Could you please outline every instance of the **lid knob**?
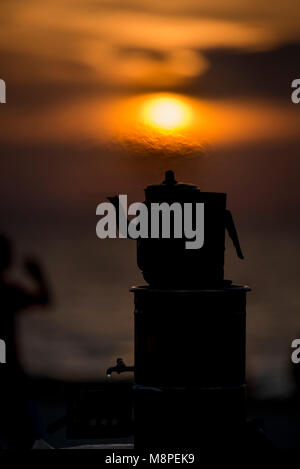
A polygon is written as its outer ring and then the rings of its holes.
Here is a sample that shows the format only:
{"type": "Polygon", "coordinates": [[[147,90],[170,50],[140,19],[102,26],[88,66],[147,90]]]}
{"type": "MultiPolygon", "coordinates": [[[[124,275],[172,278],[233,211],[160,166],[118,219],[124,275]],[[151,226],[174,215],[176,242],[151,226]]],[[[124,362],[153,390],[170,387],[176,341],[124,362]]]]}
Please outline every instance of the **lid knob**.
{"type": "Polygon", "coordinates": [[[176,179],[175,181],[175,176],[173,171],[171,170],[169,170],[165,172],[165,181],[164,179],[163,184],[169,185],[173,185],[177,183],[176,179]]]}

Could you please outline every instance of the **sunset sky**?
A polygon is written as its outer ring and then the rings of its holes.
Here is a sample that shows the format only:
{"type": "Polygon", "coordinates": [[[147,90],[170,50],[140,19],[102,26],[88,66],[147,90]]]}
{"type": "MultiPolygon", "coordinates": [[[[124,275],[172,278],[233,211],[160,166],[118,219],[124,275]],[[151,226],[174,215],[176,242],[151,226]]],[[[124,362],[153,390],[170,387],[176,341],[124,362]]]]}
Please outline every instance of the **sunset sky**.
{"type": "Polygon", "coordinates": [[[206,190],[227,192],[229,205],[237,221],[246,259],[242,264],[235,260],[229,247],[228,275],[253,286],[248,327],[250,363],[257,374],[267,371],[274,379],[276,366],[271,357],[278,356],[277,368],[283,367],[285,348],[291,335],[297,332],[300,301],[298,297],[299,263],[298,245],[300,196],[299,181],[300,166],[299,107],[291,103],[291,81],[300,77],[300,4],[298,0],[264,2],[257,0],[0,0],[0,76],[7,84],[7,103],[0,106],[1,150],[0,177],[3,230],[12,235],[21,253],[31,250],[45,260],[57,299],[52,314],[45,318],[40,312],[24,321],[24,352],[29,371],[64,376],[96,376],[100,355],[101,371],[116,356],[132,359],[132,299],[128,293],[129,285],[141,280],[136,266],[134,246],[129,242],[104,244],[95,238],[95,207],[109,195],[126,192],[131,200],[144,200],[143,188],[148,184],[161,182],[166,169],[174,168],[178,179],[197,184],[206,190]]]}
{"type": "MultiPolygon", "coordinates": [[[[115,139],[110,131],[120,122],[109,121],[110,110],[118,111],[118,97],[164,91],[194,96],[194,108],[208,97],[236,98],[242,95],[244,100],[253,99],[253,89],[267,100],[272,93],[289,98],[289,69],[285,71],[286,89],[277,89],[273,82],[280,83],[287,54],[280,47],[300,40],[300,5],[296,0],[286,1],[284,11],[280,0],[272,2],[272,7],[260,1],[206,1],[188,0],[184,2],[171,1],[57,0],[48,1],[30,0],[23,2],[16,0],[1,0],[2,22],[0,36],[1,72],[8,85],[8,104],[1,114],[2,139],[16,139],[16,132],[21,141],[59,140],[90,139],[115,139]],[[244,66],[246,57],[250,59],[246,70],[244,66]]],[[[262,116],[257,111],[261,105],[254,100],[251,104],[235,106],[234,111],[214,104],[215,122],[211,122],[211,106],[207,105],[202,122],[192,122],[191,126],[201,140],[235,140],[253,134],[253,110],[257,115],[257,128],[262,127],[265,138],[273,134],[282,125],[284,133],[296,134],[293,111],[266,102],[262,116]],[[222,115],[227,124],[222,128],[220,121],[222,115]],[[241,129],[237,129],[236,120],[241,121],[241,129]],[[206,110],[209,122],[205,125],[206,110]]],[[[128,110],[132,120],[136,120],[136,109],[132,111],[129,102],[128,110]]]]}

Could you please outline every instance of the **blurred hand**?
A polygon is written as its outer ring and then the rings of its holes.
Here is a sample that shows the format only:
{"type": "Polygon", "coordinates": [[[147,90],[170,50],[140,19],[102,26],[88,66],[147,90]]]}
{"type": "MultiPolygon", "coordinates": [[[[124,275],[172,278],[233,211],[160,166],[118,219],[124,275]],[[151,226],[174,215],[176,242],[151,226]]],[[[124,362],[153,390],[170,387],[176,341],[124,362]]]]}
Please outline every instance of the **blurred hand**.
{"type": "Polygon", "coordinates": [[[40,266],[36,261],[29,259],[27,261],[26,259],[24,264],[27,271],[33,278],[39,281],[40,281],[44,278],[42,270],[40,266]]]}

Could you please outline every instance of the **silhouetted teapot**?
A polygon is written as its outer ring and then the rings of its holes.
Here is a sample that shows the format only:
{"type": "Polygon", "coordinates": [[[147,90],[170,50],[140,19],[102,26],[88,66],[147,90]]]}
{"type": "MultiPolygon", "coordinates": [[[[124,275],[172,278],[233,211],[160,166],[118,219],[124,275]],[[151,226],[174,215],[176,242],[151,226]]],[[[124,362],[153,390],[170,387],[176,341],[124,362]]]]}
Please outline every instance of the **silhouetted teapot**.
{"type": "MultiPolygon", "coordinates": [[[[181,238],[176,237],[171,229],[169,238],[163,237],[161,226],[158,238],[137,238],[137,263],[145,279],[152,287],[161,288],[212,288],[224,285],[224,262],[225,240],[225,228],[232,240],[239,258],[243,259],[243,257],[234,223],[230,211],[226,209],[226,193],[203,192],[195,185],[176,182],[173,171],[166,171],[165,179],[161,184],[148,186],[145,190],[145,204],[148,208],[149,218],[149,233],[151,229],[151,204],[160,204],[164,202],[170,205],[176,202],[180,204],[184,212],[184,204],[189,204],[192,211],[192,221],[195,228],[196,204],[204,203],[204,242],[202,247],[198,249],[186,249],[186,243],[187,239],[183,228],[181,238]]],[[[119,215],[119,197],[109,197],[110,202],[114,204],[118,221],[119,215]]],[[[181,221],[184,223],[184,216],[181,221]]]]}

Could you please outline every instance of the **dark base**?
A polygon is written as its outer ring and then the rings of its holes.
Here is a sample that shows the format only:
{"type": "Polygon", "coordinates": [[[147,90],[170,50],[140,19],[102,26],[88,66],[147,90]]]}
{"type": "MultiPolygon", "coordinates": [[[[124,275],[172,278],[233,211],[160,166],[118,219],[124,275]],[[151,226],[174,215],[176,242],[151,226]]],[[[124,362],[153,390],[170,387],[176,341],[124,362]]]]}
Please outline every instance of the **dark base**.
{"type": "Polygon", "coordinates": [[[165,448],[197,448],[215,445],[222,445],[240,437],[245,428],[246,419],[245,402],[245,386],[231,389],[173,389],[149,388],[138,386],[134,388],[134,423],[135,445],[136,449],[165,448]]]}

